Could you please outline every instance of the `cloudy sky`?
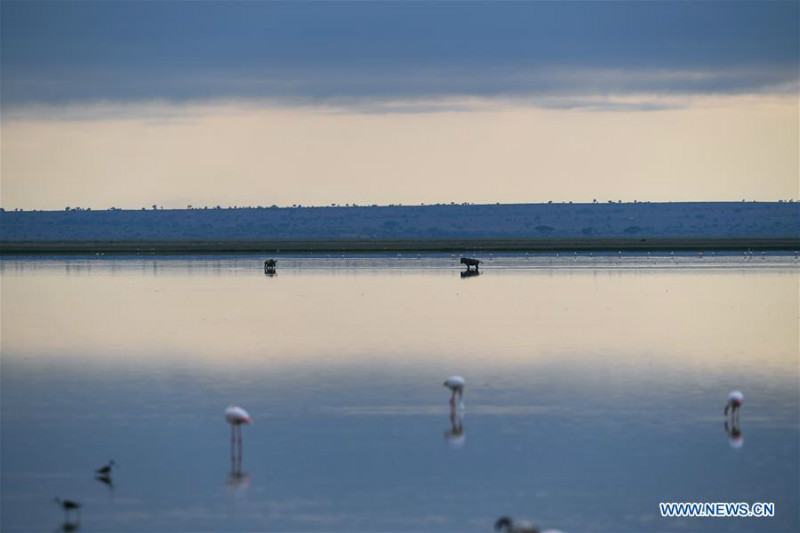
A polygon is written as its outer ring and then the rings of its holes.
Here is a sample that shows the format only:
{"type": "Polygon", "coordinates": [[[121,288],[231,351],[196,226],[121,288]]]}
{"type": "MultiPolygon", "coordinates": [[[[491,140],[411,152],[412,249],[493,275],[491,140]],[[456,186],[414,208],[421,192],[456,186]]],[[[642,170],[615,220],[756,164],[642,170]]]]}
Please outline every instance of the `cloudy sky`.
{"type": "Polygon", "coordinates": [[[394,203],[588,201],[798,199],[798,55],[800,10],[798,2],[224,2],[4,2],[0,4],[2,127],[0,200],[4,208],[122,207],[208,205],[305,205],[394,203]]]}

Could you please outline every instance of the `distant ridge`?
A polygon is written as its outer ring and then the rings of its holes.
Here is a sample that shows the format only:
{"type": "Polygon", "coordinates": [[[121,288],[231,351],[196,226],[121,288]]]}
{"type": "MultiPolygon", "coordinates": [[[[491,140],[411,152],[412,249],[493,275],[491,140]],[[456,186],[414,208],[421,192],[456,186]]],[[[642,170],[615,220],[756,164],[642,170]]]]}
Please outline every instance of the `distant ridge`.
{"type": "Polygon", "coordinates": [[[415,243],[446,245],[455,241],[465,244],[482,242],[486,245],[516,242],[516,249],[569,246],[594,248],[601,245],[649,247],[658,245],[673,246],[678,242],[739,247],[759,246],[796,248],[800,243],[800,202],[720,202],[716,203],[648,203],[532,204],[328,207],[144,210],[0,212],[0,252],[58,250],[135,250],[145,244],[156,251],[166,246],[183,251],[224,250],[229,251],[271,249],[285,245],[300,250],[314,243],[314,249],[329,248],[336,242],[341,243],[337,249],[393,249],[391,243],[404,243],[401,249],[413,249],[415,243]]]}

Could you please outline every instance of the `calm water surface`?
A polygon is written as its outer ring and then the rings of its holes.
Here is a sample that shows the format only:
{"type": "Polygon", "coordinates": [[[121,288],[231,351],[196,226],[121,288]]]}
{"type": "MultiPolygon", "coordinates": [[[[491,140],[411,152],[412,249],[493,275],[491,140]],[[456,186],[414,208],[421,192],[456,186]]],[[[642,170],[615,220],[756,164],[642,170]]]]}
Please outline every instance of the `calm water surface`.
{"type": "Polygon", "coordinates": [[[792,256],[655,257],[506,255],[488,256],[481,275],[463,279],[451,255],[397,256],[279,256],[278,275],[266,277],[254,256],[175,257],[7,258],[0,261],[2,304],[0,523],[3,531],[58,531],[65,520],[53,497],[74,499],[84,504],[78,531],[447,531],[489,531],[500,514],[566,531],[799,531],[800,419],[798,396],[798,264],[792,256]],[[657,513],[659,501],[775,502],[778,514],[772,519],[664,519],[657,513]],[[222,412],[232,402],[248,409],[255,423],[245,428],[241,471],[231,464],[230,433],[222,412]],[[726,434],[722,409],[731,389],[745,392],[739,438],[726,434]],[[467,378],[463,417],[451,419],[444,379],[454,373],[467,378]],[[113,488],[94,479],[92,472],[114,458],[113,488]]]}

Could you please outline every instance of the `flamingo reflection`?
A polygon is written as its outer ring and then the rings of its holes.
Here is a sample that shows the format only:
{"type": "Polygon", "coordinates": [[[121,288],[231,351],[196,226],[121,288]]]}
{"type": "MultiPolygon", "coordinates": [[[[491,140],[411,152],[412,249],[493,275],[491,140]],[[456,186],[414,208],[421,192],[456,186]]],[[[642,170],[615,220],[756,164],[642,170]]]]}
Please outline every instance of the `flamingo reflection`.
{"type": "Polygon", "coordinates": [[[455,406],[451,406],[450,414],[449,418],[451,426],[448,430],[445,430],[444,435],[445,440],[448,446],[453,449],[458,449],[463,447],[465,443],[466,437],[463,420],[463,413],[456,410],[455,406]]]}
{"type": "Polygon", "coordinates": [[[741,429],[740,430],[738,419],[736,419],[729,422],[727,419],[724,424],[725,431],[729,438],[729,444],[731,448],[735,449],[739,449],[743,446],[744,440],[741,429]]]}

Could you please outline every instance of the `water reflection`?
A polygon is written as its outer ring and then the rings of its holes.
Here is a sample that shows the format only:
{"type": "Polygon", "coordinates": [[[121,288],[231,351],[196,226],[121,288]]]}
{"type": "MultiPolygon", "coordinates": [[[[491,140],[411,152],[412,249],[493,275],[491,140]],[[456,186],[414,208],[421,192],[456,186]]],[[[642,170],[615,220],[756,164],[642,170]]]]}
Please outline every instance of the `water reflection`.
{"type": "Polygon", "coordinates": [[[78,531],[80,526],[80,522],[79,519],[72,522],[68,521],[63,522],[56,531],[58,531],[66,533],[70,533],[78,531]]]}
{"type": "Polygon", "coordinates": [[[475,277],[481,275],[482,273],[477,268],[474,270],[470,270],[470,269],[463,271],[460,272],[460,276],[462,279],[465,278],[475,277]]]}
{"type": "Polygon", "coordinates": [[[730,421],[726,419],[724,426],[725,431],[729,438],[729,444],[731,448],[736,449],[742,448],[744,441],[743,435],[739,425],[738,417],[730,421]]]}
{"type": "Polygon", "coordinates": [[[231,470],[226,477],[226,485],[231,493],[236,493],[244,491],[251,485],[252,477],[250,473],[242,470],[241,456],[237,462],[231,456],[231,470]]]}
{"type": "Polygon", "coordinates": [[[110,491],[114,491],[114,486],[112,477],[108,474],[97,474],[94,479],[99,482],[105,485],[110,491]]]}
{"type": "MultiPolygon", "coordinates": [[[[266,314],[260,258],[102,260],[66,273],[63,261],[2,261],[2,469],[2,531],[52,531],[63,516],[49,501],[56,494],[72,495],[92,507],[82,528],[107,531],[265,531],[265,516],[271,529],[283,531],[486,531],[496,515],[535,510],[535,519],[574,531],[672,531],[689,526],[710,533],[752,530],[748,521],[696,521],[686,526],[660,517],[653,502],[691,497],[707,501],[776,501],[779,510],[798,508],[797,270],[692,270],[699,259],[680,256],[684,269],[657,258],[645,268],[595,268],[584,254],[572,269],[549,268],[552,259],[489,259],[491,274],[475,284],[453,282],[458,259],[422,257],[423,268],[401,266],[391,260],[282,259],[281,276],[269,281],[269,307],[280,311],[266,314]],[[748,406],[748,450],[720,454],[719,405],[733,385],[759,400],[748,406]],[[230,448],[217,413],[232,397],[269,422],[269,431],[248,431],[248,471],[243,468],[242,428],[232,426],[230,448]],[[459,394],[435,386],[454,370],[470,376],[470,448],[465,447],[465,416],[455,405],[445,416],[443,400],[459,394]],[[125,467],[107,481],[89,478],[101,450],[112,450],[125,467]],[[116,483],[113,506],[105,493],[116,483]]],[[[798,531],[797,513],[779,514],[759,526],[766,531],[798,531]]],[[[723,426],[732,447],[743,441],[737,414],[723,426]]]]}
{"type": "Polygon", "coordinates": [[[455,408],[455,406],[451,406],[449,419],[450,421],[450,428],[444,431],[444,437],[448,446],[453,449],[460,449],[465,445],[466,437],[463,420],[464,416],[462,411],[455,408]]]}

